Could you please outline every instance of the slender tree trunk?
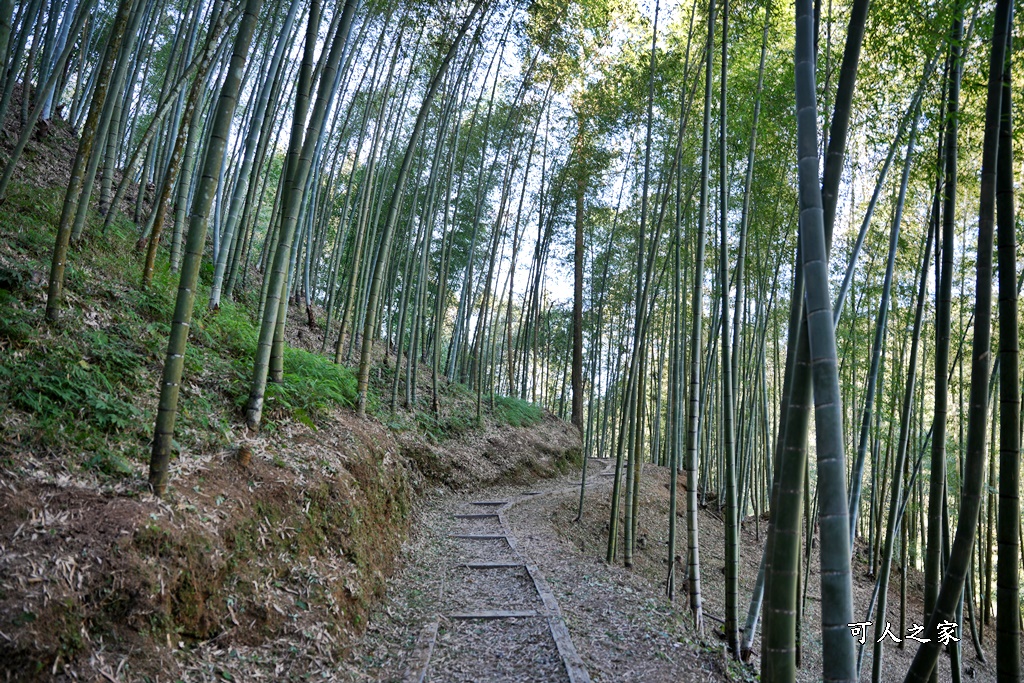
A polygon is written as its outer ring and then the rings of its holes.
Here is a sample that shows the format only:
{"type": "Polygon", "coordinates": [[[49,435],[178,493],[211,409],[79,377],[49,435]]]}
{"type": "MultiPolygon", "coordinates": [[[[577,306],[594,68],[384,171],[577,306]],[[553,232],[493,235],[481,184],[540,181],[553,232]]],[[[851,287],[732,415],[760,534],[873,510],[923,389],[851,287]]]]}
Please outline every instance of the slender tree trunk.
{"type": "Polygon", "coordinates": [[[409,170],[435,94],[447,70],[472,22],[486,0],[477,0],[464,21],[450,47],[428,86],[407,147],[392,196],[388,213],[378,247],[371,280],[364,324],[357,385],[357,410],[360,415],[365,415],[372,346],[376,334],[377,320],[377,310],[384,272],[388,264],[391,243],[409,170]]]}
{"type": "MultiPolygon", "coordinates": [[[[1006,33],[1006,56],[1002,70],[1001,105],[995,194],[997,215],[999,288],[998,299],[1000,376],[999,381],[999,523],[997,531],[998,548],[996,654],[997,680],[1006,683],[1021,681],[1020,627],[1021,611],[1018,567],[1020,510],[1020,422],[1018,304],[1013,165],[1012,92],[1010,65],[1012,34],[1006,33]]],[[[1011,27],[1013,9],[1011,4],[1011,27]]]]}
{"type": "Polygon", "coordinates": [[[268,276],[268,293],[263,312],[253,371],[253,377],[247,408],[246,421],[250,430],[258,430],[261,420],[268,371],[272,371],[275,355],[279,360],[283,355],[283,332],[287,302],[287,282],[292,249],[292,241],[304,201],[309,171],[333,93],[335,75],[347,42],[355,9],[355,0],[346,0],[341,19],[332,35],[328,52],[324,55],[325,65],[308,126],[304,126],[312,82],[312,51],[319,23],[319,8],[311,9],[306,47],[301,73],[287,166],[288,180],[281,214],[280,237],[268,276]]]}
{"type": "Polygon", "coordinates": [[[731,357],[730,328],[729,268],[728,219],[727,130],[727,64],[729,0],[724,0],[722,8],[723,24],[721,46],[722,65],[720,86],[719,167],[720,272],[721,290],[721,333],[722,421],[724,454],[725,504],[725,634],[728,647],[734,658],[739,659],[738,616],[739,526],[735,443],[733,365],[731,357]]]}
{"type": "Polygon", "coordinates": [[[796,72],[798,160],[801,214],[800,237],[805,275],[808,340],[814,381],[816,439],[820,511],[823,681],[856,681],[854,649],[848,626],[852,619],[852,587],[847,509],[843,499],[846,491],[843,429],[835,341],[828,281],[828,251],[821,193],[818,188],[817,118],[813,24],[810,0],[796,0],[796,72]]]}
{"type": "MultiPolygon", "coordinates": [[[[925,630],[927,634],[937,633],[938,623],[953,620],[962,593],[978,522],[984,474],[991,332],[992,284],[992,255],[995,215],[998,149],[1004,68],[1008,51],[1008,39],[1012,13],[1012,0],[997,0],[990,60],[983,149],[978,234],[977,274],[974,329],[967,439],[960,510],[956,534],[949,552],[949,561],[925,630]]],[[[905,680],[921,683],[929,679],[934,670],[941,646],[937,637],[920,646],[905,680]]],[[[939,425],[937,421],[933,441],[939,441],[939,425]]]]}
{"type": "Polygon", "coordinates": [[[193,202],[188,235],[169,343],[164,366],[150,468],[149,483],[156,495],[162,496],[166,490],[169,464],[185,350],[206,235],[209,212],[212,206],[219,172],[224,160],[224,151],[236,105],[241,78],[262,0],[247,0],[235,41],[230,68],[223,84],[212,125],[214,133],[207,148],[200,183],[193,202]]]}
{"type": "MultiPolygon", "coordinates": [[[[159,195],[154,198],[152,229],[149,236],[142,275],[142,287],[148,287],[151,283],[159,244],[173,187],[177,179],[191,126],[202,92],[209,66],[212,62],[219,34],[222,27],[219,22],[210,31],[204,57],[188,94],[184,109],[182,122],[175,137],[168,168],[162,181],[159,195]]],[[[144,193],[144,187],[139,186],[139,194],[144,193]]]]}
{"type": "MultiPolygon", "coordinates": [[[[308,232],[303,212],[305,205],[309,205],[306,215],[311,217],[315,190],[311,192],[313,176],[310,171],[322,146],[327,114],[331,107],[338,88],[339,66],[347,45],[357,0],[346,0],[338,21],[332,20],[332,30],[329,50],[325,47],[317,68],[321,73],[316,100],[311,111],[308,125],[291,178],[294,197],[284,204],[280,249],[284,249],[288,258],[283,265],[283,277],[278,290],[271,289],[271,294],[279,298],[269,359],[269,373],[272,381],[281,383],[283,375],[284,329],[287,321],[289,272],[298,278],[298,249],[302,242],[293,243],[296,226],[303,220],[303,231],[308,232]]],[[[258,428],[266,377],[263,367],[263,349],[258,348],[247,418],[250,429],[258,428]]],[[[268,323],[270,316],[264,311],[263,325],[268,323]]],[[[261,326],[261,344],[263,331],[261,326]]]]}
{"type": "MultiPolygon", "coordinates": [[[[957,181],[959,94],[962,67],[960,41],[963,35],[962,9],[958,3],[951,34],[950,49],[947,65],[948,89],[943,150],[945,166],[945,184],[941,238],[937,244],[937,263],[941,255],[941,268],[937,264],[935,375],[935,402],[929,490],[927,538],[924,572],[924,621],[933,614],[941,577],[942,533],[942,505],[945,497],[948,396],[947,370],[949,362],[952,283],[955,246],[955,212],[957,181]]],[[[934,683],[937,679],[937,672],[932,671],[928,679],[934,683]]]]}
{"type": "Polygon", "coordinates": [[[53,322],[57,320],[63,292],[64,276],[72,229],[72,221],[84,180],[85,167],[90,156],[109,82],[134,0],[121,0],[108,39],[103,60],[98,70],[96,85],[73,166],[59,221],[49,279],[46,312],[46,320],[53,322]]]}
{"type": "Polygon", "coordinates": [[[582,433],[584,428],[583,418],[583,299],[585,198],[587,189],[586,168],[586,159],[584,155],[586,120],[581,114],[578,118],[577,145],[578,150],[574,226],[574,277],[572,326],[572,363],[571,370],[572,400],[571,421],[582,433]]]}
{"type": "MultiPolygon", "coordinates": [[[[291,29],[300,4],[299,0],[292,0],[281,31],[266,78],[256,98],[254,113],[246,139],[244,157],[238,172],[238,181],[235,185],[230,201],[230,206],[225,224],[224,238],[229,246],[237,225],[243,199],[247,191],[254,160],[265,117],[270,107],[270,97],[279,73],[285,50],[290,44],[291,29]]],[[[219,307],[223,280],[228,264],[229,249],[221,249],[216,259],[214,277],[210,295],[210,308],[215,309],[219,307]]]]}
{"type": "Polygon", "coordinates": [[[698,530],[697,471],[701,432],[701,372],[703,339],[702,335],[703,295],[709,186],[711,113],[714,31],[716,11],[715,0],[708,0],[708,32],[705,46],[706,56],[700,196],[693,287],[690,307],[693,318],[690,334],[689,390],[685,461],[687,498],[688,567],[690,606],[698,632],[703,631],[703,613],[701,593],[698,530]]]}
{"type": "MultiPolygon", "coordinates": [[[[875,623],[879,624],[886,623],[889,577],[895,542],[901,521],[897,514],[903,504],[903,487],[902,480],[906,467],[906,456],[909,445],[913,396],[916,385],[917,361],[925,294],[927,289],[927,276],[933,239],[934,225],[930,223],[922,261],[920,282],[916,304],[908,371],[900,419],[900,432],[893,472],[894,480],[891,489],[887,528],[877,581],[878,604],[875,623]]],[[[884,638],[874,641],[872,664],[872,682],[880,683],[884,638]]],[[[900,193],[902,199],[905,194],[909,175],[910,160],[917,124],[916,118],[908,144],[908,151],[900,193]]],[[[901,633],[907,632],[901,626],[901,633]]],[[[901,622],[903,617],[901,609],[901,622]]]]}
{"type": "MultiPolygon", "coordinates": [[[[888,319],[889,306],[902,218],[902,213],[913,155],[913,145],[915,140],[918,119],[915,115],[908,140],[907,153],[904,165],[902,181],[890,232],[888,257],[875,324],[875,336],[873,342],[861,423],[856,460],[853,467],[848,503],[850,545],[853,545],[860,506],[861,490],[865,457],[869,435],[869,422],[874,410],[875,394],[881,361],[883,342],[888,319]]],[[[872,471],[877,473],[877,468],[873,467],[872,471]]]]}
{"type": "MultiPolygon", "coordinates": [[[[219,54],[224,54],[228,43],[209,39],[206,50],[195,57],[167,95],[160,103],[150,119],[150,122],[123,171],[121,181],[116,189],[104,222],[104,230],[109,226],[131,183],[141,168],[143,177],[139,185],[139,202],[145,191],[145,177],[149,171],[151,145],[160,129],[162,120],[174,109],[178,95],[182,93],[193,72],[207,73],[219,54]]],[[[218,9],[210,31],[210,37],[218,36],[221,28],[235,23],[240,7],[226,15],[218,9]]],[[[194,151],[190,152],[187,144],[183,169],[188,168],[188,173],[182,171],[182,178],[191,180],[194,151]]],[[[197,128],[193,145],[197,144],[200,129],[197,128]]],[[[201,117],[193,120],[197,126],[204,121],[201,117]]],[[[189,182],[182,185],[187,190],[192,186],[189,182]]],[[[218,0],[218,7],[223,9],[223,0],[218,0]]],[[[184,220],[184,206],[180,212],[184,220]]],[[[176,229],[178,224],[176,215],[176,229]]]]}

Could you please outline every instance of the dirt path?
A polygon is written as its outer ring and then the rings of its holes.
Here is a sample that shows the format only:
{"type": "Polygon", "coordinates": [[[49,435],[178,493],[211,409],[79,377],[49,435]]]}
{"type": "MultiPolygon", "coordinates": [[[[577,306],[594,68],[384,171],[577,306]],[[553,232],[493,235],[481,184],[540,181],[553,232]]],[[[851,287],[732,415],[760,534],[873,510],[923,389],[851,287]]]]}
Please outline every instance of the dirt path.
{"type": "MultiPolygon", "coordinates": [[[[453,494],[431,500],[420,514],[416,531],[404,549],[405,569],[390,582],[384,609],[371,617],[366,636],[345,665],[350,681],[570,681],[725,681],[726,664],[720,648],[710,648],[694,638],[685,623],[685,615],[661,598],[662,590],[634,572],[605,564],[596,549],[581,550],[561,538],[554,523],[555,511],[579,491],[578,473],[530,486],[493,488],[474,494],[453,494]]],[[[608,489],[611,478],[600,475],[601,462],[593,470],[589,490],[608,489]]]]}
{"type": "Polygon", "coordinates": [[[440,598],[441,606],[452,611],[441,612],[423,627],[403,677],[408,681],[456,681],[469,680],[518,681],[568,681],[572,683],[589,683],[590,679],[565,626],[558,604],[540,570],[519,552],[517,539],[506,524],[505,513],[516,504],[529,499],[533,494],[528,492],[518,497],[494,500],[476,500],[460,503],[461,512],[453,516],[455,551],[440,598]]]}

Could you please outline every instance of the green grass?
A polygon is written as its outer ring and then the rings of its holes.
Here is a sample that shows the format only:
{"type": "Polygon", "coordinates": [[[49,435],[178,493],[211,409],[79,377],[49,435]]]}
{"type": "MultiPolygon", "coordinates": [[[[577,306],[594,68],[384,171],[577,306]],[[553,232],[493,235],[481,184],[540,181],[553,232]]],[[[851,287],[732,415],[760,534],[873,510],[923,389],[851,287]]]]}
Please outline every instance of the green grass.
{"type": "Polygon", "coordinates": [[[494,416],[499,422],[517,427],[529,426],[540,422],[544,416],[543,410],[537,405],[515,397],[493,396],[494,416]]]}
{"type": "Polygon", "coordinates": [[[457,438],[470,432],[478,427],[474,413],[466,406],[458,406],[453,410],[436,417],[432,412],[423,410],[415,412],[415,421],[419,430],[435,442],[440,442],[448,439],[457,438]]]}
{"type": "Polygon", "coordinates": [[[12,355],[11,361],[0,367],[0,382],[6,385],[5,393],[9,402],[16,407],[34,414],[42,427],[49,427],[61,422],[86,422],[99,433],[113,433],[127,429],[142,417],[142,411],[129,401],[133,392],[142,389],[137,368],[146,360],[139,352],[126,344],[122,338],[99,331],[87,331],[77,341],[67,340],[65,345],[48,349],[38,348],[27,353],[12,355]]]}
{"type": "MultiPolygon", "coordinates": [[[[158,261],[151,287],[144,289],[140,285],[142,253],[136,250],[137,228],[125,220],[116,220],[104,236],[95,223],[69,254],[60,322],[51,325],[44,321],[45,287],[62,192],[22,187],[11,190],[0,219],[0,347],[0,411],[15,408],[28,418],[22,432],[50,450],[77,455],[76,461],[66,463],[117,478],[133,473],[132,463],[146,462],[155,416],[155,407],[178,281],[163,253],[158,261]]],[[[201,450],[226,446],[247,396],[258,329],[247,307],[226,301],[217,312],[206,309],[212,268],[203,269],[185,361],[175,442],[178,448],[201,450]]],[[[356,381],[351,371],[321,356],[286,346],[283,382],[268,385],[265,413],[270,428],[281,419],[296,419],[314,427],[336,406],[354,405],[356,381]]]]}
{"type": "MultiPolygon", "coordinates": [[[[316,422],[326,417],[334,406],[354,406],[356,397],[356,380],[350,369],[344,366],[336,365],[325,357],[300,349],[285,347],[283,361],[283,375],[280,383],[268,382],[265,397],[265,410],[269,418],[286,414],[316,429],[316,422]]],[[[242,410],[247,400],[252,373],[253,357],[251,351],[232,360],[232,369],[234,380],[231,384],[233,404],[242,410]]]]}
{"type": "MultiPolygon", "coordinates": [[[[435,415],[430,408],[430,402],[426,397],[412,414],[413,423],[418,430],[436,443],[486,429],[486,425],[477,420],[476,395],[463,384],[451,383],[443,393],[441,415],[435,415]]],[[[481,403],[482,416],[489,416],[493,424],[517,427],[527,427],[543,420],[544,412],[539,406],[518,398],[495,395],[484,397],[481,403]]],[[[378,415],[389,427],[400,431],[409,427],[407,420],[401,414],[393,415],[385,412],[378,415]]]]}

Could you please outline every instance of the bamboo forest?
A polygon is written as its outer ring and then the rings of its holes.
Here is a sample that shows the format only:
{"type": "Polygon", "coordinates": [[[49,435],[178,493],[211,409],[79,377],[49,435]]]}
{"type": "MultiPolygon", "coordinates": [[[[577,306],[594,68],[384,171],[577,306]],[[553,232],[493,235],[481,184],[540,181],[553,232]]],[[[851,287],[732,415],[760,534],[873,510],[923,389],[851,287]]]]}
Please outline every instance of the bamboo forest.
{"type": "Polygon", "coordinates": [[[1021,681],[1022,597],[1020,290],[1024,279],[1024,223],[1015,216],[1022,117],[1011,103],[1024,73],[1011,0],[459,0],[0,0],[0,677],[8,681],[869,681],[1021,681]]]}

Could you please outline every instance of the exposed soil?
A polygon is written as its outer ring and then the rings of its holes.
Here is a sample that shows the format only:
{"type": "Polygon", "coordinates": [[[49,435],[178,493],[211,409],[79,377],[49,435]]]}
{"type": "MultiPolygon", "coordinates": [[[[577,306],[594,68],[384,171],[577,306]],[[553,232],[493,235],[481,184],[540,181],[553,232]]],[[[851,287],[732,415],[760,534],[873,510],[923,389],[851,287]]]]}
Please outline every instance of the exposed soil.
{"type": "Polygon", "coordinates": [[[405,527],[410,502],[406,472],[396,461],[397,453],[382,429],[352,421],[359,431],[337,422],[318,443],[299,433],[286,453],[268,439],[254,440],[252,462],[243,468],[230,452],[178,459],[174,491],[163,501],[134,492],[145,489],[141,480],[107,491],[94,491],[74,481],[5,473],[6,485],[0,496],[0,630],[7,635],[0,644],[0,669],[21,679],[119,671],[130,679],[176,669],[171,653],[214,641],[222,645],[256,645],[272,635],[309,628],[334,645],[350,639],[374,599],[379,597],[405,527]],[[308,457],[326,441],[335,443],[318,458],[308,457]]]}
{"type": "Polygon", "coordinates": [[[433,683],[467,681],[509,681],[547,683],[560,683],[568,679],[543,618],[511,618],[498,620],[477,620],[453,621],[438,637],[429,679],[433,683]]]}
{"type": "MultiPolygon", "coordinates": [[[[145,493],[142,478],[99,490],[54,466],[2,472],[0,492],[0,675],[20,680],[61,680],[71,677],[113,676],[116,680],[156,680],[173,673],[174,680],[207,680],[214,675],[242,680],[330,672],[365,624],[369,609],[383,597],[386,577],[391,574],[417,494],[444,484],[421,472],[407,455],[413,435],[394,436],[376,421],[356,418],[350,411],[338,411],[328,425],[314,432],[302,424],[284,424],[277,435],[246,441],[253,454],[249,466],[238,465],[234,452],[189,455],[175,460],[171,493],[163,502],[145,493]]],[[[451,449],[431,445],[430,452],[441,468],[458,458],[460,472],[479,465],[482,482],[532,480],[538,472],[557,473],[579,452],[576,433],[551,417],[533,434],[526,428],[501,428],[455,440],[451,449]],[[484,454],[496,443],[506,456],[499,466],[484,454]],[[543,453],[532,448],[535,437],[548,441],[543,453]]],[[[16,444],[6,441],[2,448],[17,463],[16,444]]]]}
{"type": "MultiPolygon", "coordinates": [[[[667,524],[669,493],[669,471],[665,468],[645,464],[642,479],[637,553],[634,558],[634,571],[658,583],[655,595],[662,596],[667,567],[667,524]]],[[[724,651],[721,621],[724,616],[724,523],[715,501],[701,511],[699,518],[702,592],[706,637],[724,651]]],[[[543,513],[563,544],[570,544],[588,554],[603,557],[610,506],[609,495],[589,488],[583,526],[570,523],[576,516],[578,494],[564,497],[544,509],[543,513]]],[[[819,556],[816,543],[811,556],[802,633],[803,649],[798,681],[820,681],[821,668],[819,556]]],[[[753,517],[748,517],[742,526],[740,544],[739,591],[740,597],[739,616],[742,627],[757,574],[767,523],[760,519],[759,532],[753,517]]],[[[915,643],[907,642],[905,648],[885,647],[882,680],[902,680],[916,652],[915,643]]],[[[864,619],[874,586],[874,578],[866,576],[867,568],[859,554],[854,563],[854,617],[859,620],[864,619]]],[[[967,633],[963,640],[964,674],[978,681],[995,680],[991,640],[987,664],[977,661],[967,633]]],[[[922,584],[920,574],[914,571],[908,577],[908,626],[914,621],[920,622],[923,609],[920,599],[922,584]]],[[[890,586],[888,618],[898,636],[900,595],[898,573],[894,571],[890,586]]],[[[871,640],[882,634],[870,627],[861,666],[862,675],[869,678],[872,664],[871,640]]],[[[679,509],[679,537],[676,562],[685,562],[685,507],[679,509]]],[[[758,666],[761,651],[759,631],[754,640],[749,673],[758,666]]],[[[948,656],[939,658],[939,681],[951,681],[948,656]]],[[[684,568],[677,563],[678,577],[682,580],[684,568]]],[[[738,665],[732,664],[734,675],[738,674],[738,665]]],[[[680,478],[680,501],[684,491],[680,478]]],[[[874,621],[873,613],[867,620],[874,621]]]]}
{"type": "MultiPolygon", "coordinates": [[[[582,553],[558,533],[550,513],[579,494],[578,472],[524,487],[497,486],[468,496],[454,493],[435,500],[418,518],[403,556],[406,565],[389,584],[385,610],[373,613],[366,636],[347,662],[346,677],[352,680],[402,681],[419,632],[431,620],[459,608],[465,588],[452,589],[451,584],[461,582],[459,570],[451,569],[458,562],[508,562],[514,555],[504,541],[451,539],[450,533],[488,533],[452,517],[474,499],[514,500],[506,513],[509,528],[517,541],[518,554],[528,563],[536,565],[556,599],[576,650],[593,681],[725,681],[726,664],[718,651],[695,638],[686,624],[686,615],[661,598],[658,587],[641,574],[605,564],[595,552],[582,553]]],[[[541,634],[520,624],[528,619],[509,619],[477,629],[461,624],[439,633],[428,681],[531,681],[566,680],[564,667],[549,672],[550,645],[544,648],[541,634]],[[475,669],[464,669],[462,649],[470,650],[478,663],[475,669]],[[486,630],[493,639],[485,647],[475,637],[486,630]]],[[[512,568],[475,571],[508,572],[504,577],[481,579],[489,585],[487,595],[502,609],[531,609],[536,603],[527,601],[530,586],[512,568]]],[[[606,498],[611,488],[608,478],[594,478],[589,495],[606,498]]]]}
{"type": "MultiPolygon", "coordinates": [[[[756,680],[761,638],[755,637],[750,665],[729,659],[720,629],[724,608],[723,522],[713,502],[699,514],[705,631],[696,634],[683,597],[671,604],[665,597],[668,497],[668,471],[648,464],[643,471],[637,556],[632,570],[604,562],[611,479],[600,472],[610,461],[592,460],[582,523],[575,522],[579,495],[578,472],[528,487],[541,495],[524,496],[527,487],[498,486],[469,496],[455,493],[435,499],[417,516],[410,539],[403,549],[403,568],[388,585],[385,609],[372,613],[367,634],[343,666],[346,680],[402,681],[420,630],[439,614],[456,609],[456,598],[472,587],[453,592],[449,584],[466,581],[452,566],[454,562],[476,561],[505,562],[510,554],[502,541],[475,540],[461,546],[448,535],[471,527],[456,523],[451,516],[473,499],[515,499],[505,516],[523,557],[540,569],[557,600],[576,649],[593,681],[699,681],[756,680]]],[[[500,668],[523,647],[529,653],[536,637],[531,631],[510,629],[494,635],[492,646],[478,651],[480,669],[464,672],[436,649],[431,666],[444,668],[443,680],[533,680],[521,671],[500,668]]],[[[818,559],[816,550],[812,553],[799,681],[820,681],[821,663],[818,559]]],[[[756,531],[753,518],[746,519],[742,532],[740,573],[741,623],[757,573],[766,522],[756,531]]],[[[966,680],[995,681],[990,640],[987,664],[977,661],[967,633],[962,644],[966,680]]],[[[916,650],[909,641],[904,649],[886,647],[882,680],[901,680],[916,650]]],[[[855,564],[854,617],[864,615],[874,584],[860,559],[855,564]]],[[[920,619],[920,575],[914,572],[909,578],[908,624],[920,619]]],[[[899,574],[892,581],[888,615],[897,633],[899,620],[899,574]]],[[[508,580],[490,588],[492,596],[501,594],[506,604],[523,605],[508,595],[508,580]]],[[[865,649],[861,675],[870,677],[872,629],[865,649]]],[[[939,660],[939,681],[951,681],[948,656],[939,660]]],[[[685,521],[681,510],[678,553],[685,555],[685,521]]],[[[471,533],[490,533],[483,519],[471,533]]],[[[681,596],[687,587],[680,572],[681,596]]]]}
{"type": "MultiPolygon", "coordinates": [[[[34,187],[48,188],[53,187],[66,188],[78,148],[78,134],[62,117],[66,115],[66,107],[59,107],[50,121],[38,120],[32,135],[16,167],[13,179],[15,183],[28,183],[34,187]]],[[[7,117],[0,131],[0,149],[4,163],[10,156],[22,131],[20,115],[22,104],[22,83],[15,83],[7,117]]],[[[138,183],[130,183],[118,208],[126,215],[133,215],[138,199],[138,183]]],[[[154,200],[155,188],[150,184],[143,198],[143,208],[147,215],[154,200]]],[[[114,169],[113,186],[115,190],[122,178],[121,169],[114,169]]],[[[98,180],[93,194],[94,200],[99,194],[98,180]]]]}

